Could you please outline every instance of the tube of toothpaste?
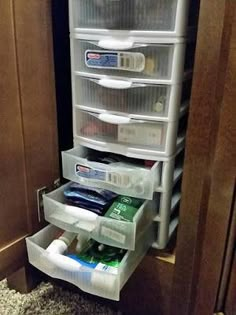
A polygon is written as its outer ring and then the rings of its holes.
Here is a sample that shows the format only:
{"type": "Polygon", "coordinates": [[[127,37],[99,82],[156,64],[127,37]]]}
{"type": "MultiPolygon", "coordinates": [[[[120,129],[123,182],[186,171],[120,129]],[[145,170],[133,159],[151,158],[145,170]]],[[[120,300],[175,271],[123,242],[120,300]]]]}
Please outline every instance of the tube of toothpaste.
{"type": "Polygon", "coordinates": [[[90,281],[92,286],[98,289],[107,290],[112,290],[114,287],[116,279],[115,275],[119,274],[118,273],[118,268],[126,252],[126,250],[104,245],[92,240],[90,240],[86,249],[79,254],[69,254],[66,256],[76,261],[82,267],[88,267],[91,271],[90,276],[90,281]],[[101,271],[105,272],[106,274],[99,272],[101,271]]]}

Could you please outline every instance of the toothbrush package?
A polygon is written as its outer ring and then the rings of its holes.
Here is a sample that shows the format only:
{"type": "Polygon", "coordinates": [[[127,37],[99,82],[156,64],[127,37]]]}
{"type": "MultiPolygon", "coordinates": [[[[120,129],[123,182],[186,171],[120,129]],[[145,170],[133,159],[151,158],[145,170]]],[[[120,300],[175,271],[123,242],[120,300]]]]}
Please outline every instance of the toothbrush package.
{"type": "Polygon", "coordinates": [[[103,215],[112,203],[117,196],[117,194],[107,190],[97,188],[89,187],[76,183],[71,183],[64,192],[64,196],[67,203],[71,205],[87,209],[93,211],[99,215],[103,215]]]}

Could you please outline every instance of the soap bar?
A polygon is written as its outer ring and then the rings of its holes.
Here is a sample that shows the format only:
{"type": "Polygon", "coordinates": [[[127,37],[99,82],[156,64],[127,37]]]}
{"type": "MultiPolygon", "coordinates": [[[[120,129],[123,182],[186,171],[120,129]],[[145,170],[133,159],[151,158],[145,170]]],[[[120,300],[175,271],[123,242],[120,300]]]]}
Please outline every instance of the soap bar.
{"type": "Polygon", "coordinates": [[[122,221],[131,222],[133,222],[133,219],[143,202],[143,200],[126,196],[120,196],[116,198],[116,199],[105,214],[105,218],[106,217],[122,221]]]}

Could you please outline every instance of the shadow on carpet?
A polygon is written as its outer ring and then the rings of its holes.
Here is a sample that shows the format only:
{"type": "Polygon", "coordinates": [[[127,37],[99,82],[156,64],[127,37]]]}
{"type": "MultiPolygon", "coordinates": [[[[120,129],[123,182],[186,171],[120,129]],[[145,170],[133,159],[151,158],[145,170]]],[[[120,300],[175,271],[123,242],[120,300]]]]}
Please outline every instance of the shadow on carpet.
{"type": "Polygon", "coordinates": [[[79,294],[70,291],[51,283],[42,283],[30,293],[26,294],[21,294],[14,290],[10,290],[7,285],[7,280],[0,281],[0,314],[3,315],[65,315],[94,315],[98,314],[105,315],[121,315],[121,313],[115,311],[99,302],[89,300],[79,294]]]}

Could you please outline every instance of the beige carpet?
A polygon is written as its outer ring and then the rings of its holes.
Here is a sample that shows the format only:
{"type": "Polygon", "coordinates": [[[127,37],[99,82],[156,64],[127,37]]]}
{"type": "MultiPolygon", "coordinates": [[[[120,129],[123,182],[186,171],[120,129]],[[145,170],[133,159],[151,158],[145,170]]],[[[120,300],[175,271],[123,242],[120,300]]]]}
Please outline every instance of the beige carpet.
{"type": "Polygon", "coordinates": [[[63,315],[94,315],[98,314],[103,315],[117,315],[121,313],[114,311],[107,306],[95,301],[88,299],[80,294],[60,287],[52,283],[42,283],[34,290],[28,294],[21,294],[13,290],[9,290],[6,279],[0,282],[0,315],[63,315]]]}

